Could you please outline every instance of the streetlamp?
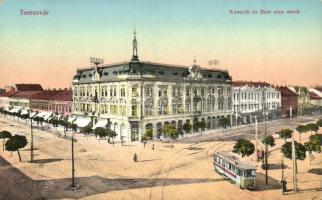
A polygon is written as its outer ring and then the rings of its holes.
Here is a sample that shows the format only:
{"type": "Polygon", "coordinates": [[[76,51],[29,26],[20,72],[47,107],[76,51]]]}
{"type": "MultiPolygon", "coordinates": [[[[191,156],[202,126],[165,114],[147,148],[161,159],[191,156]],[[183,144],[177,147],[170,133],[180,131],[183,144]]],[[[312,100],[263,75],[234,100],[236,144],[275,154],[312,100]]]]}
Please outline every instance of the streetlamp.
{"type": "Polygon", "coordinates": [[[30,145],[31,145],[30,149],[31,147],[30,152],[30,161],[31,163],[34,162],[33,146],[33,129],[32,116],[30,116],[30,115],[32,112],[32,110],[29,110],[29,115],[30,119],[31,127],[30,125],[31,129],[31,141],[30,145]]]}
{"type": "Polygon", "coordinates": [[[75,183],[75,174],[74,159],[74,134],[77,129],[77,128],[76,124],[72,124],[73,128],[72,126],[73,132],[71,138],[71,142],[72,158],[72,182],[70,186],[67,188],[70,190],[76,190],[80,188],[80,185],[75,183]]]}

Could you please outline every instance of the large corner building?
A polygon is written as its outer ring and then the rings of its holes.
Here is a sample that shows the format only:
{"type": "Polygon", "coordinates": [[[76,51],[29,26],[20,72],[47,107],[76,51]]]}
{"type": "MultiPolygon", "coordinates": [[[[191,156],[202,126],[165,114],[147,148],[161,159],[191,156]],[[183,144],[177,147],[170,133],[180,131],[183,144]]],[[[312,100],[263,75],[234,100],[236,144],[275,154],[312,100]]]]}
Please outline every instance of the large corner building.
{"type": "Polygon", "coordinates": [[[154,137],[159,137],[163,135],[162,129],[165,125],[170,124],[180,129],[187,122],[193,126],[202,121],[206,126],[205,130],[215,129],[220,127],[220,119],[228,117],[231,121],[232,115],[232,79],[228,72],[224,70],[214,69],[206,69],[201,67],[195,63],[191,66],[183,66],[140,61],[138,55],[136,35],[134,32],[132,59],[128,62],[104,65],[95,65],[90,67],[78,69],[73,79],[73,115],[77,117],[76,123],[82,126],[89,124],[95,127],[100,126],[104,126],[108,121],[110,127],[118,134],[117,139],[128,141],[134,141],[139,140],[140,136],[145,133],[146,128],[152,128],[154,137]]]}

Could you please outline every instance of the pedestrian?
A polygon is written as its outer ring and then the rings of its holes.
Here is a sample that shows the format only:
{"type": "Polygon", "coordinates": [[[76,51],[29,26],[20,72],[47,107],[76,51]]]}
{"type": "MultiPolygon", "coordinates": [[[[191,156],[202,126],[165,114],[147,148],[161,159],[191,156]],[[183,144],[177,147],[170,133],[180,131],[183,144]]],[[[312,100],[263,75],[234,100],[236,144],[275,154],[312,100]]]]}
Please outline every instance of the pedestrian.
{"type": "Polygon", "coordinates": [[[152,150],[154,150],[154,144],[152,144],[152,150]]]}
{"type": "Polygon", "coordinates": [[[136,162],[137,162],[137,154],[135,153],[133,157],[133,161],[136,162]]]}

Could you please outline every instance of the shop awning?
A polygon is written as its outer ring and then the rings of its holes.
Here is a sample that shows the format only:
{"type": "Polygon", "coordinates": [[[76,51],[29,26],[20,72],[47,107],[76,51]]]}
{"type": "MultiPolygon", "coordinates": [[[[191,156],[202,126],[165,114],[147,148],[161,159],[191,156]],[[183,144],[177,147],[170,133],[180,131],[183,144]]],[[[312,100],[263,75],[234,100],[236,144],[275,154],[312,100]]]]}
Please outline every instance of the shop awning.
{"type": "Polygon", "coordinates": [[[44,120],[49,120],[49,118],[54,114],[52,112],[48,112],[44,117],[44,120]]]}
{"type": "Polygon", "coordinates": [[[79,127],[82,128],[90,124],[91,120],[91,118],[82,117],[78,117],[74,123],[75,124],[79,127]]]}
{"type": "Polygon", "coordinates": [[[20,110],[20,108],[14,108],[9,111],[12,113],[18,113],[20,110]]]}
{"type": "Polygon", "coordinates": [[[92,129],[95,129],[99,127],[105,128],[108,122],[108,120],[106,119],[99,119],[97,123],[94,125],[92,129]]]}
{"type": "Polygon", "coordinates": [[[28,114],[28,110],[22,110],[21,113],[21,115],[24,115],[28,114]]]}
{"type": "Polygon", "coordinates": [[[31,118],[35,117],[38,113],[36,112],[31,112],[29,116],[31,118]]]}
{"type": "Polygon", "coordinates": [[[69,124],[70,123],[72,123],[78,118],[74,116],[70,116],[68,119],[69,124]]]}

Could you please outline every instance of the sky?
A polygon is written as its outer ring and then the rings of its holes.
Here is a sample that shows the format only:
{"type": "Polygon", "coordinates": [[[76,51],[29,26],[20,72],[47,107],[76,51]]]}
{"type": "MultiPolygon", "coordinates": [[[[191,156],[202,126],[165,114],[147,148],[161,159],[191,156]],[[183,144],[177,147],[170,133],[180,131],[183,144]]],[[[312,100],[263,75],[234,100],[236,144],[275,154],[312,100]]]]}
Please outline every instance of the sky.
{"type": "Polygon", "coordinates": [[[0,87],[17,83],[40,83],[46,88],[63,88],[71,86],[72,78],[78,68],[89,66],[89,57],[96,57],[103,58],[106,64],[130,60],[132,55],[133,30],[136,25],[139,60],[171,64],[191,65],[195,56],[199,66],[208,67],[208,60],[219,60],[219,65],[213,67],[227,69],[234,80],[243,80],[264,81],[279,85],[290,84],[309,86],[322,84],[322,0],[163,0],[0,0],[0,87]],[[232,14],[231,10],[255,10],[260,11],[261,9],[273,11],[269,14],[232,14]],[[49,15],[39,16],[21,15],[21,10],[30,11],[47,10],[49,15]],[[298,10],[300,14],[286,14],[290,10],[298,10]],[[285,11],[285,14],[273,14],[275,10],[285,11]]]}

